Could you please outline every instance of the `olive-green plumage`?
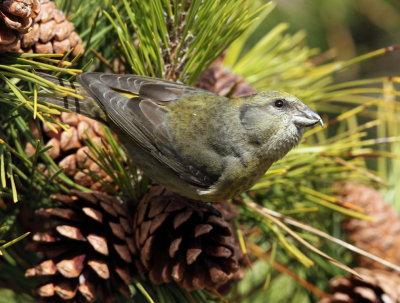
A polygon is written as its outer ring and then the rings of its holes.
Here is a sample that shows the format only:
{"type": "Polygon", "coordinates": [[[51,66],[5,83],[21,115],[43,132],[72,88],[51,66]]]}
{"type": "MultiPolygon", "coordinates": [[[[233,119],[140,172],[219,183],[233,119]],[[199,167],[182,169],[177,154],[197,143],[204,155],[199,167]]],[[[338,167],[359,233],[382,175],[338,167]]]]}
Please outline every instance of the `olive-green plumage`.
{"type": "MultiPolygon", "coordinates": [[[[79,93],[85,97],[84,101],[74,100],[42,98],[41,100],[67,107],[75,111],[104,122],[116,132],[132,159],[150,178],[171,190],[190,198],[211,202],[229,199],[251,187],[267,170],[271,164],[281,158],[300,141],[304,127],[311,126],[322,122],[321,118],[294,96],[282,92],[272,91],[235,99],[218,96],[204,90],[165,80],[134,75],[117,75],[98,73],[85,73],[76,77],[79,83],[69,84],[65,80],[62,84],[75,87],[79,93]]],[[[48,76],[43,76],[52,81],[58,82],[61,80],[48,76]]]]}

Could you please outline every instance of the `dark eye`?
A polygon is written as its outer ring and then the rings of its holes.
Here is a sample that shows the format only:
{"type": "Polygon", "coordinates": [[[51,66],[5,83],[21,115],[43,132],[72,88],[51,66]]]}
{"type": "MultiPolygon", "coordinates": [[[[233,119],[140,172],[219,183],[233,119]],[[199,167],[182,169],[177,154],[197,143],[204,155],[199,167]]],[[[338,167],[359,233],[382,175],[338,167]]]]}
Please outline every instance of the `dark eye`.
{"type": "Polygon", "coordinates": [[[275,106],[279,108],[282,108],[284,104],[284,101],[279,99],[280,100],[276,100],[275,102],[275,106]]]}

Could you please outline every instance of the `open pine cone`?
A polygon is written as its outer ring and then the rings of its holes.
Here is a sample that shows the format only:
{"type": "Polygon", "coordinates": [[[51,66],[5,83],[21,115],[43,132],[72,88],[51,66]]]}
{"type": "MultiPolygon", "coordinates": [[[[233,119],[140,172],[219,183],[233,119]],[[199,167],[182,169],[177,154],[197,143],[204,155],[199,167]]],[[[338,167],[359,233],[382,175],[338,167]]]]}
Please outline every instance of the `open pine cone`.
{"type": "MultiPolygon", "coordinates": [[[[98,164],[91,159],[93,155],[88,146],[85,145],[84,141],[88,135],[99,148],[103,148],[103,143],[107,144],[101,127],[101,123],[97,121],[75,113],[69,113],[63,112],[59,117],[60,121],[70,126],[69,131],[63,131],[59,125],[53,125],[59,133],[55,133],[48,127],[43,124],[43,130],[45,137],[45,147],[52,146],[47,152],[63,171],[67,176],[72,178],[78,184],[96,190],[107,192],[107,190],[101,183],[109,184],[109,186],[116,187],[111,177],[104,172],[98,164]]],[[[34,154],[34,147],[29,142],[26,146],[25,151],[30,155],[34,154]]],[[[37,134],[37,130],[34,124],[31,124],[31,130],[37,134]]]]}
{"type": "Polygon", "coordinates": [[[0,3],[0,52],[11,51],[18,51],[20,48],[20,43],[21,35],[30,32],[34,24],[34,20],[38,15],[40,11],[40,0],[2,0],[0,3]]]}
{"type": "Polygon", "coordinates": [[[57,9],[54,2],[47,0],[4,0],[0,2],[0,18],[3,22],[0,21],[0,53],[9,51],[20,52],[49,53],[60,53],[64,54],[74,48],[73,55],[75,56],[83,52],[82,40],[74,30],[74,26],[71,22],[67,21],[62,11],[57,9]]]}
{"type": "Polygon", "coordinates": [[[37,294],[47,302],[98,302],[99,298],[106,302],[113,302],[113,295],[119,291],[124,295],[129,296],[128,286],[132,278],[134,242],[128,210],[115,198],[99,192],[87,193],[71,190],[70,195],[55,194],[52,197],[55,202],[59,202],[62,206],[54,208],[40,209],[36,211],[37,215],[43,217],[51,226],[45,226],[45,229],[34,233],[30,248],[43,254],[46,258],[40,264],[26,271],[26,276],[47,277],[43,283],[36,289],[37,294]]]}
{"type": "Polygon", "coordinates": [[[238,255],[235,249],[235,241],[230,224],[224,218],[216,216],[209,210],[196,210],[190,206],[191,200],[168,191],[160,187],[154,187],[144,197],[139,204],[134,219],[133,227],[135,235],[136,254],[140,255],[141,264],[136,267],[142,267],[142,272],[147,272],[152,283],[159,284],[175,281],[185,289],[190,291],[196,289],[215,290],[229,281],[238,269],[238,255]]]}
{"type": "Polygon", "coordinates": [[[319,301],[319,303],[400,303],[400,276],[394,273],[382,270],[362,268],[355,269],[360,275],[363,278],[361,279],[353,275],[349,277],[335,277],[330,284],[331,290],[331,295],[319,301]]]}
{"type": "MultiPolygon", "coordinates": [[[[349,239],[358,247],[386,260],[395,264],[400,265],[400,219],[398,215],[390,205],[386,204],[381,194],[373,188],[364,185],[356,184],[349,184],[341,185],[337,184],[335,188],[340,191],[340,197],[343,202],[347,202],[361,207],[365,209],[365,214],[375,219],[375,222],[371,222],[352,218],[344,222],[343,226],[349,239]]],[[[361,255],[357,255],[358,266],[366,268],[392,270],[385,266],[361,255]]]]}

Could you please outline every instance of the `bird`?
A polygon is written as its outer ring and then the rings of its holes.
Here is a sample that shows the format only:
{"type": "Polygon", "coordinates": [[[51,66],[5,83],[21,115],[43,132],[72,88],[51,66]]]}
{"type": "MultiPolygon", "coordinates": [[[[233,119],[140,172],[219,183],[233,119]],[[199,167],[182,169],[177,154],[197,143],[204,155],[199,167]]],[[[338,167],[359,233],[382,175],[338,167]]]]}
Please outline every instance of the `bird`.
{"type": "MultiPolygon", "coordinates": [[[[42,102],[54,104],[102,122],[116,133],[121,144],[133,161],[150,179],[172,191],[188,198],[205,202],[219,202],[233,198],[250,188],[262,177],[272,164],[283,157],[300,142],[305,128],[319,124],[323,125],[321,117],[294,96],[280,91],[266,91],[243,97],[231,98],[217,95],[205,90],[180,83],[151,77],[129,74],[116,74],[92,72],[78,74],[75,81],[70,81],[40,73],[40,76],[55,83],[72,88],[84,98],[42,96],[37,99],[42,102]]],[[[43,88],[44,93],[50,89],[43,88]]]]}

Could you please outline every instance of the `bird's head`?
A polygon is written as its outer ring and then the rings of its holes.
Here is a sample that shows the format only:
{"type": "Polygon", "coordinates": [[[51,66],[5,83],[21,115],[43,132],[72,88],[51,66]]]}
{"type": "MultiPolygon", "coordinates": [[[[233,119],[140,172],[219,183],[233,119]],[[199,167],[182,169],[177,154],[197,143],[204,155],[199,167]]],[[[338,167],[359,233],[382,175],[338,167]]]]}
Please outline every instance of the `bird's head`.
{"type": "Polygon", "coordinates": [[[275,91],[269,91],[247,97],[245,102],[243,102],[240,108],[240,120],[248,138],[248,143],[261,147],[262,153],[271,160],[275,161],[281,158],[292,148],[298,144],[302,136],[305,127],[313,126],[319,122],[323,128],[323,122],[319,115],[313,111],[294,96],[283,92],[275,91]]]}

